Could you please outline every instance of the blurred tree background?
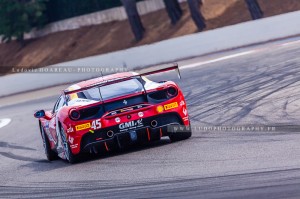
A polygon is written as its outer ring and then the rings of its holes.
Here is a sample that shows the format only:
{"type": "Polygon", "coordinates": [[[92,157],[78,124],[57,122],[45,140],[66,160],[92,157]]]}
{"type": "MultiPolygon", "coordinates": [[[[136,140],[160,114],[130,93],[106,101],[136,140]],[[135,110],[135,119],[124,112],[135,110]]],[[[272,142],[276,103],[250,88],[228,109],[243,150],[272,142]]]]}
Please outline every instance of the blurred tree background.
{"type": "MultiPolygon", "coordinates": [[[[52,0],[0,0],[0,34],[2,37],[2,41],[8,42],[15,38],[24,45],[24,33],[28,33],[34,28],[39,28],[48,23],[86,14],[107,9],[119,6],[123,6],[120,0],[52,0]]],[[[138,2],[143,0],[137,0],[138,2]]]]}
{"type": "MultiPolygon", "coordinates": [[[[45,24],[70,18],[120,6],[124,5],[133,32],[137,41],[139,41],[143,38],[145,30],[136,7],[136,3],[144,0],[65,0],[0,0],[0,35],[2,35],[2,40],[8,42],[15,38],[23,44],[24,44],[24,33],[30,32],[33,28],[37,28],[41,27],[45,24]]],[[[201,12],[200,6],[203,4],[202,0],[187,0],[192,19],[193,19],[199,31],[202,31],[206,26],[206,21],[201,12]]],[[[172,24],[174,25],[179,22],[183,14],[183,11],[178,0],[155,0],[158,1],[163,1],[166,7],[167,12],[172,24]]],[[[253,19],[258,19],[263,17],[263,14],[257,0],[245,0],[246,3],[253,19]]]]}
{"type": "Polygon", "coordinates": [[[263,13],[257,0],[245,0],[246,3],[249,11],[253,20],[257,20],[258,19],[263,18],[263,13]]]}
{"type": "Polygon", "coordinates": [[[136,41],[140,41],[143,37],[144,35],[145,29],[143,25],[137,9],[136,0],[121,0],[121,1],[124,6],[129,22],[133,33],[135,37],[136,41]]]}
{"type": "MultiPolygon", "coordinates": [[[[47,9],[46,14],[48,18],[48,22],[53,22],[73,17],[90,13],[99,11],[104,10],[115,7],[122,6],[122,4],[120,0],[70,0],[49,0],[46,4],[47,9]]],[[[141,0],[136,0],[136,2],[143,1],[141,0]]]]}
{"type": "Polygon", "coordinates": [[[171,24],[174,25],[180,20],[183,14],[183,12],[178,1],[179,0],[163,0],[166,7],[166,10],[168,14],[171,21],[171,24]]]}
{"type": "Polygon", "coordinates": [[[24,33],[30,32],[31,29],[35,27],[41,27],[46,21],[46,16],[42,13],[46,10],[45,4],[45,0],[1,0],[0,11],[0,35],[2,35],[2,41],[8,42],[15,38],[24,45],[24,33]]]}

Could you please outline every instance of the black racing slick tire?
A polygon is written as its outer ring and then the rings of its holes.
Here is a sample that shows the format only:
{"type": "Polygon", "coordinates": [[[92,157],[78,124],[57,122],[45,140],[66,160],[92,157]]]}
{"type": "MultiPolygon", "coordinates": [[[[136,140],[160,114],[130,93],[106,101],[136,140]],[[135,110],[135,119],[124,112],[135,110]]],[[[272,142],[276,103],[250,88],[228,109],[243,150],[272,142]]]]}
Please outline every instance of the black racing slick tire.
{"type": "Polygon", "coordinates": [[[45,132],[43,127],[42,127],[40,123],[40,130],[42,138],[44,150],[46,156],[48,160],[48,161],[52,161],[56,159],[57,159],[57,154],[53,151],[51,149],[50,145],[49,140],[45,132]]]}
{"type": "Polygon", "coordinates": [[[76,163],[78,159],[76,155],[73,154],[71,150],[68,142],[67,141],[65,132],[62,126],[60,124],[60,134],[62,142],[62,143],[64,150],[65,157],[68,162],[72,164],[76,163]]]}
{"type": "Polygon", "coordinates": [[[174,132],[168,137],[170,138],[171,142],[175,142],[187,139],[191,137],[192,136],[192,132],[190,127],[188,128],[184,128],[187,130],[185,131],[174,132]]]}

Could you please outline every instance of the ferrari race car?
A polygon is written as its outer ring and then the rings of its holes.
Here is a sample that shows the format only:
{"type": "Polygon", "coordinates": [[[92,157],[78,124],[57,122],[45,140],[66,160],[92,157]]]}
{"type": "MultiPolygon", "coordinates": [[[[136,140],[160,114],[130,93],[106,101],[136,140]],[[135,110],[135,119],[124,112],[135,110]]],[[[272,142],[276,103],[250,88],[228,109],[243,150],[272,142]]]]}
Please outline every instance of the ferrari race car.
{"type": "Polygon", "coordinates": [[[171,141],[178,141],[191,137],[190,123],[185,100],[183,94],[177,85],[173,81],[152,82],[144,76],[173,70],[177,70],[180,77],[178,64],[170,67],[141,74],[130,72],[121,73],[104,76],[74,84],[62,92],[54,106],[52,111],[39,110],[34,115],[39,121],[39,127],[46,155],[49,161],[59,157],[73,164],[78,159],[78,155],[86,152],[97,153],[102,150],[107,151],[125,147],[136,142],[148,142],[158,140],[165,136],[169,136],[171,141]]]}

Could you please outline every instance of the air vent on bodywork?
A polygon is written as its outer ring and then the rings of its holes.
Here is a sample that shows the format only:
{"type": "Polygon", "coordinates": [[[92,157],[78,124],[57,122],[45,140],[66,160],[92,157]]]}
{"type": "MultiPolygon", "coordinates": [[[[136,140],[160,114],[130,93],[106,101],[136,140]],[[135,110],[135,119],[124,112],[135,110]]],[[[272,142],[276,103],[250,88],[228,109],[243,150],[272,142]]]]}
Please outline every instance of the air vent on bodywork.
{"type": "Polygon", "coordinates": [[[167,98],[167,92],[166,94],[165,90],[160,90],[162,91],[158,91],[151,93],[148,94],[149,97],[155,100],[166,100],[167,98]]]}
{"type": "Polygon", "coordinates": [[[150,93],[148,93],[148,101],[153,103],[159,103],[165,101],[174,97],[177,96],[178,92],[177,88],[176,88],[172,86],[164,90],[157,91],[150,93]]]}
{"type": "Polygon", "coordinates": [[[78,112],[80,112],[80,119],[83,120],[89,119],[98,118],[102,117],[104,113],[103,107],[101,106],[96,106],[94,107],[93,107],[82,109],[78,112]]]}

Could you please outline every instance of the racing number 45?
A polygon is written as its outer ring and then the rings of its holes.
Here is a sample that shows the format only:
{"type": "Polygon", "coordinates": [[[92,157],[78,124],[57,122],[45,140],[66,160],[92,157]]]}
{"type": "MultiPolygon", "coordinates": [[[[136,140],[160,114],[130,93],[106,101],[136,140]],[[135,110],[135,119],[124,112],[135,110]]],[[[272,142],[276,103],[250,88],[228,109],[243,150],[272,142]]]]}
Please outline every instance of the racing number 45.
{"type": "Polygon", "coordinates": [[[101,124],[100,119],[96,119],[98,120],[94,120],[92,123],[92,124],[91,128],[95,130],[100,129],[101,128],[101,124]]]}

